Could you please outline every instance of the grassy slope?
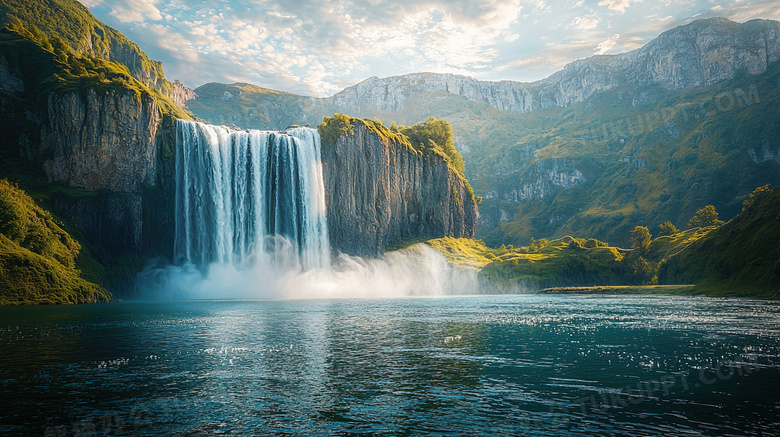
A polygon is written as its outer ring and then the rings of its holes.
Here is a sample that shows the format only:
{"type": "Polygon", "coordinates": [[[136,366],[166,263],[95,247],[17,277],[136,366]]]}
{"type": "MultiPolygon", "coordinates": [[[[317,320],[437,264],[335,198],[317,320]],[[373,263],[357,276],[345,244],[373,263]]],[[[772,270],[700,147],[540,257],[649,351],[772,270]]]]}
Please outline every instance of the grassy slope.
{"type": "Polygon", "coordinates": [[[82,247],[50,213],[39,206],[22,190],[4,180],[0,180],[0,304],[28,304],[77,303],[107,301],[111,299],[111,294],[101,287],[82,278],[80,271],[76,269],[76,262],[82,247]]]}
{"type": "MultiPolygon", "coordinates": [[[[579,287],[641,285],[646,279],[633,274],[629,263],[637,257],[632,250],[609,246],[605,243],[568,236],[550,241],[541,240],[533,245],[520,247],[506,246],[492,249],[480,240],[469,239],[441,238],[424,242],[441,253],[453,264],[461,268],[478,270],[482,278],[501,285],[519,285],[532,290],[538,290],[553,287],[579,287]]],[[[668,257],[683,251],[695,241],[707,235],[714,228],[695,228],[677,234],[671,237],[660,237],[654,240],[649,251],[644,255],[655,267],[668,257]]]]}
{"type": "Polygon", "coordinates": [[[780,186],[756,198],[755,202],[735,218],[723,225],[689,229],[672,235],[655,238],[645,252],[606,246],[598,246],[589,240],[566,237],[550,241],[542,240],[534,246],[490,248],[480,240],[446,238],[431,240],[425,243],[439,251],[454,265],[480,271],[481,278],[501,284],[520,285],[537,290],[555,287],[551,292],[678,293],[699,293],[718,296],[747,296],[780,298],[780,186]],[[640,254],[654,268],[659,268],[657,275],[658,285],[636,286],[644,282],[647,277],[638,276],[631,266],[640,254]]]}
{"type": "Polygon", "coordinates": [[[445,238],[428,241],[427,244],[443,253],[452,264],[464,268],[479,270],[482,278],[503,285],[519,285],[532,289],[566,286],[605,285],[619,285],[630,279],[624,277],[622,260],[625,250],[607,246],[588,248],[570,246],[573,240],[582,245],[586,240],[565,237],[560,239],[542,243],[542,247],[511,247],[489,248],[480,240],[445,238]]]}
{"type": "Polygon", "coordinates": [[[776,298],[780,298],[780,187],[760,197],[746,211],[719,228],[709,233],[706,237],[694,242],[685,250],[669,258],[660,271],[661,279],[669,283],[697,283],[696,290],[710,294],[727,295],[748,294],[776,298]]]}
{"type": "Polygon", "coordinates": [[[170,83],[165,79],[161,63],[151,60],[139,47],[120,32],[104,24],[95,18],[88,9],[76,0],[0,0],[0,23],[5,24],[15,17],[21,20],[25,25],[37,27],[50,37],[57,35],[66,42],[72,51],[83,56],[95,57],[124,64],[133,76],[147,85],[167,92],[170,88],[170,83]]]}

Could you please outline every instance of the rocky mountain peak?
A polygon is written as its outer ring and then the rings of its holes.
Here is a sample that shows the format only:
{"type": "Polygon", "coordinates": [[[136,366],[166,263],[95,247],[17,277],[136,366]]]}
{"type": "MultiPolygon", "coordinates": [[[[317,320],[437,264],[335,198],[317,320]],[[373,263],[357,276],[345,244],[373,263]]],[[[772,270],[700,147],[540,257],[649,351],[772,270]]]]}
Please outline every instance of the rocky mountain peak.
{"type": "Polygon", "coordinates": [[[657,84],[667,89],[682,90],[730,79],[741,74],[760,74],[780,58],[780,22],[769,20],[754,20],[740,24],[724,18],[712,18],[694,21],[663,33],[640,49],[617,55],[601,55],[575,61],[547,78],[529,83],[511,81],[489,82],[452,74],[418,73],[383,78],[371,77],[338,93],[331,98],[336,105],[348,112],[363,113],[368,111],[389,112],[401,111],[409,97],[428,92],[446,92],[463,96],[473,101],[484,102],[503,111],[526,112],[553,106],[565,107],[584,100],[595,94],[627,83],[644,84],[657,84]]]}

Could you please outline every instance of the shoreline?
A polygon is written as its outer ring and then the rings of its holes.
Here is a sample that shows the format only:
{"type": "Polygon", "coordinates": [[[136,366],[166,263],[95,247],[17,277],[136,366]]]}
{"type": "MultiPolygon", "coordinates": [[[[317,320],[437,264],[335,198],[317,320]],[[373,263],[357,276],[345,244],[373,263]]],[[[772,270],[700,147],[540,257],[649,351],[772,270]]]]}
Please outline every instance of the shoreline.
{"type": "Polygon", "coordinates": [[[570,287],[556,287],[546,288],[536,292],[540,294],[671,294],[688,295],[693,294],[695,285],[630,285],[628,286],[592,286],[570,287]]]}

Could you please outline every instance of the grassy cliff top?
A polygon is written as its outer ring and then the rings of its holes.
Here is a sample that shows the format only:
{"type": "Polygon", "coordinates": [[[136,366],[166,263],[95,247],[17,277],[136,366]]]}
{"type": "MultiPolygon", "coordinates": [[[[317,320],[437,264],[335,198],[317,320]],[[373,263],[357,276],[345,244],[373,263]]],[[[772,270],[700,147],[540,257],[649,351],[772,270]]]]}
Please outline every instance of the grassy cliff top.
{"type": "Polygon", "coordinates": [[[697,282],[699,291],[717,295],[744,295],[746,291],[751,295],[780,299],[780,187],[772,189],[762,187],[757,189],[745,205],[742,213],[722,226],[708,233],[705,237],[693,242],[684,250],[668,259],[663,273],[669,282],[697,282]]]}
{"type": "Polygon", "coordinates": [[[35,27],[28,27],[16,22],[0,30],[0,52],[7,60],[12,73],[24,81],[24,92],[30,101],[36,102],[40,108],[44,109],[50,92],[82,92],[89,88],[100,91],[133,92],[137,99],[147,96],[155,100],[162,114],[187,119],[191,118],[169,98],[156,89],[148,87],[133,77],[127,67],[122,64],[98,58],[83,56],[73,52],[59,37],[49,37],[35,27]]]}
{"type": "Polygon", "coordinates": [[[16,18],[29,27],[33,26],[39,29],[48,37],[58,36],[76,54],[124,63],[134,77],[147,85],[167,92],[171,86],[164,76],[162,66],[159,62],[150,60],[137,44],[130,40],[120,32],[106,25],[94,17],[86,7],[76,0],[3,0],[0,4],[0,24],[9,24],[16,18]]]}
{"type": "Polygon", "coordinates": [[[372,133],[378,136],[383,144],[388,145],[394,145],[406,147],[417,154],[421,154],[420,150],[415,149],[407,137],[396,132],[392,132],[379,121],[363,119],[348,116],[342,113],[338,113],[331,117],[324,117],[322,123],[317,127],[323,144],[327,146],[334,145],[339,137],[343,135],[354,135],[354,129],[357,124],[362,124],[372,133]]]}
{"type": "Polygon", "coordinates": [[[449,168],[464,184],[472,200],[476,201],[472,187],[463,174],[462,163],[462,157],[452,144],[452,132],[446,120],[437,120],[431,117],[426,122],[418,124],[412,127],[395,127],[388,129],[381,121],[362,119],[348,116],[342,113],[337,113],[332,117],[324,117],[322,122],[317,128],[321,137],[323,147],[329,147],[335,144],[338,138],[343,135],[353,135],[355,126],[362,124],[373,134],[379,137],[381,143],[387,146],[401,147],[419,156],[434,156],[443,160],[449,168]],[[433,129],[426,129],[426,125],[427,126],[446,127],[443,132],[432,133],[433,129]],[[435,140],[445,146],[440,146],[435,140]],[[448,142],[451,147],[445,147],[448,142]],[[413,142],[410,137],[415,137],[413,142]]]}

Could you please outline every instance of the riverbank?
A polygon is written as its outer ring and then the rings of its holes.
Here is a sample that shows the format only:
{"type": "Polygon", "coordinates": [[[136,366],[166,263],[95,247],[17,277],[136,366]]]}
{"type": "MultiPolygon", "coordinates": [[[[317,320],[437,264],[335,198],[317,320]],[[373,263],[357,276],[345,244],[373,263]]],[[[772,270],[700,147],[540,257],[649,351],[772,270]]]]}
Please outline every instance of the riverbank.
{"type": "Polygon", "coordinates": [[[538,291],[539,294],[649,294],[672,295],[687,295],[696,294],[694,285],[645,285],[641,286],[634,285],[630,286],[597,286],[575,287],[558,287],[546,288],[538,291]]]}

